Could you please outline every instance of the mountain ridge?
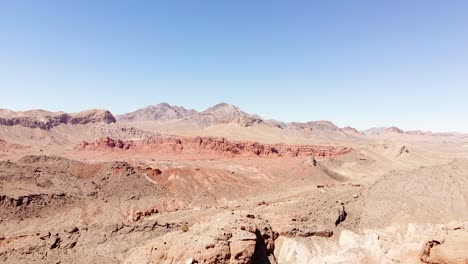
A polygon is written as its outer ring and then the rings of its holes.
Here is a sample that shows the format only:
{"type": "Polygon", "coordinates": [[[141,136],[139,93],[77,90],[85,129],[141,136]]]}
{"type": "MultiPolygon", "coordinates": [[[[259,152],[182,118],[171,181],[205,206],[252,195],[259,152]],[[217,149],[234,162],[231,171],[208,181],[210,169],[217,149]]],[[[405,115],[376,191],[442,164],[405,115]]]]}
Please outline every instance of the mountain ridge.
{"type": "Polygon", "coordinates": [[[177,119],[181,119],[188,116],[198,113],[196,110],[191,109],[187,109],[181,106],[171,105],[167,103],[163,102],[155,105],[151,105],[135,110],[135,111],[116,116],[117,121],[165,121],[177,119]]]}
{"type": "Polygon", "coordinates": [[[109,110],[101,109],[95,109],[87,110],[75,113],[69,113],[62,111],[58,111],[54,112],[41,109],[37,109],[22,111],[17,111],[6,109],[0,109],[0,125],[9,126],[18,125],[31,128],[50,129],[61,124],[116,123],[149,122],[153,121],[178,123],[185,124],[190,124],[203,129],[219,125],[233,124],[243,127],[250,127],[258,125],[264,125],[280,129],[284,129],[294,131],[308,131],[319,132],[320,134],[335,133],[340,135],[363,136],[373,136],[385,134],[389,134],[433,136],[445,136],[464,135],[464,133],[448,132],[438,132],[415,130],[404,130],[395,126],[390,126],[370,128],[365,130],[358,130],[350,126],[340,127],[330,121],[322,120],[303,122],[285,122],[272,119],[265,119],[258,115],[245,112],[236,106],[225,102],[219,103],[202,111],[198,111],[193,109],[188,109],[182,106],[172,105],[165,102],[140,108],[134,111],[114,116],[109,110]]]}
{"type": "Polygon", "coordinates": [[[45,130],[48,130],[56,126],[63,124],[71,124],[75,125],[78,124],[101,123],[109,124],[117,121],[110,111],[102,109],[91,109],[75,113],[53,112],[40,109],[24,111],[14,111],[6,109],[0,109],[0,125],[9,126],[13,126],[17,125],[30,128],[37,128],[45,130]]]}

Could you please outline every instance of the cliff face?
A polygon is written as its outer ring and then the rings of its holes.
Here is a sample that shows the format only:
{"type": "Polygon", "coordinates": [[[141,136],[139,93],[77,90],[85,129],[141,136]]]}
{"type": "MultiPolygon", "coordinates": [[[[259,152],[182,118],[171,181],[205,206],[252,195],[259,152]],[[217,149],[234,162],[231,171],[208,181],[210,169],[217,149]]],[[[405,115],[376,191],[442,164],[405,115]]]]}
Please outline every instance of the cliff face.
{"type": "Polygon", "coordinates": [[[100,123],[105,123],[107,124],[116,122],[114,116],[107,110],[102,110],[92,109],[94,110],[89,110],[71,114],[60,112],[50,112],[41,110],[37,110],[21,112],[17,112],[6,110],[0,111],[0,125],[9,126],[14,126],[16,125],[31,128],[37,128],[47,130],[52,128],[61,124],[77,124],[100,123]]]}
{"type": "Polygon", "coordinates": [[[161,136],[141,141],[125,141],[117,139],[107,138],[102,138],[92,143],[84,141],[75,148],[78,150],[99,151],[118,150],[130,150],[160,153],[208,154],[217,154],[221,156],[229,156],[233,157],[240,156],[247,156],[276,157],[285,156],[289,157],[306,156],[318,156],[327,157],[347,154],[352,150],[350,147],[332,146],[298,145],[280,144],[265,144],[254,142],[232,142],[223,138],[203,137],[164,137],[161,136]]]}

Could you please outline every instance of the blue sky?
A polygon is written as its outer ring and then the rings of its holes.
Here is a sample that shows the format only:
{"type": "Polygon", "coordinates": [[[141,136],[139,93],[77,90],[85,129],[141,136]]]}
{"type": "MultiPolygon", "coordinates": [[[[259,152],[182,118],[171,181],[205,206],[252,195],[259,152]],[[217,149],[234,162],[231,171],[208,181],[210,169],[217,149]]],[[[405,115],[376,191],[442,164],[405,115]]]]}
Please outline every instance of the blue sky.
{"type": "Polygon", "coordinates": [[[442,131],[468,131],[468,1],[334,1],[245,1],[188,1],[17,1],[0,2],[0,107],[21,110],[42,108],[55,111],[62,110],[71,112],[91,108],[106,108],[117,114],[134,110],[147,105],[165,102],[201,110],[223,101],[235,104],[246,111],[285,121],[330,120],[341,126],[350,125],[362,129],[376,126],[395,125],[403,128],[442,131]]]}

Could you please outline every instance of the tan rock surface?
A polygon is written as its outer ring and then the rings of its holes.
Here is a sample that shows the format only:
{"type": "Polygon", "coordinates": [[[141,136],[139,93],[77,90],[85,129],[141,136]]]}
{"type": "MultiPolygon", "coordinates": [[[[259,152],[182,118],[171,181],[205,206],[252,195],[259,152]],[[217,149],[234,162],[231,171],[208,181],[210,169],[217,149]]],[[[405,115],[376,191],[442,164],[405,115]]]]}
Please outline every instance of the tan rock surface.
{"type": "Polygon", "coordinates": [[[468,260],[468,231],[463,228],[458,228],[455,230],[449,230],[445,236],[441,239],[437,238],[427,242],[421,254],[421,261],[425,263],[435,264],[440,263],[467,264],[468,260]]]}
{"type": "Polygon", "coordinates": [[[273,253],[275,235],[271,228],[267,222],[246,212],[241,211],[234,213],[224,213],[214,216],[208,221],[196,224],[184,230],[169,233],[154,240],[143,247],[134,249],[131,252],[125,263],[167,263],[276,263],[273,253]]]}

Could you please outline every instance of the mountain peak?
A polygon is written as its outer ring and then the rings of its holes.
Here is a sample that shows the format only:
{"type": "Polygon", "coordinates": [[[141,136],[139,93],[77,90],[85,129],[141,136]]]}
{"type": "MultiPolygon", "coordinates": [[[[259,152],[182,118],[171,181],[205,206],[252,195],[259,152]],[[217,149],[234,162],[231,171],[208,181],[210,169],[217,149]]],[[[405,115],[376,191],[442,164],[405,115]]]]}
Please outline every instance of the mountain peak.
{"type": "Polygon", "coordinates": [[[221,102],[212,107],[221,107],[228,106],[232,106],[234,105],[225,102],[221,102]]]}
{"type": "Polygon", "coordinates": [[[239,108],[237,106],[223,102],[221,102],[211,107],[204,111],[206,112],[211,111],[222,109],[235,109],[240,111],[241,112],[239,108]]]}
{"type": "Polygon", "coordinates": [[[155,107],[157,106],[162,107],[171,107],[171,105],[169,103],[163,102],[161,103],[160,103],[156,105],[151,105],[155,107]]]}
{"type": "Polygon", "coordinates": [[[137,110],[136,111],[117,116],[118,121],[166,121],[170,120],[179,119],[193,115],[197,113],[197,111],[189,109],[179,106],[172,106],[169,104],[164,102],[155,105],[151,105],[137,110]]]}
{"type": "Polygon", "coordinates": [[[192,117],[186,118],[193,123],[199,126],[203,127],[207,127],[219,124],[224,124],[235,123],[244,126],[250,126],[256,123],[262,123],[264,122],[262,118],[258,116],[249,114],[243,111],[236,106],[223,102],[209,108],[204,111],[197,114],[192,117]]]}

